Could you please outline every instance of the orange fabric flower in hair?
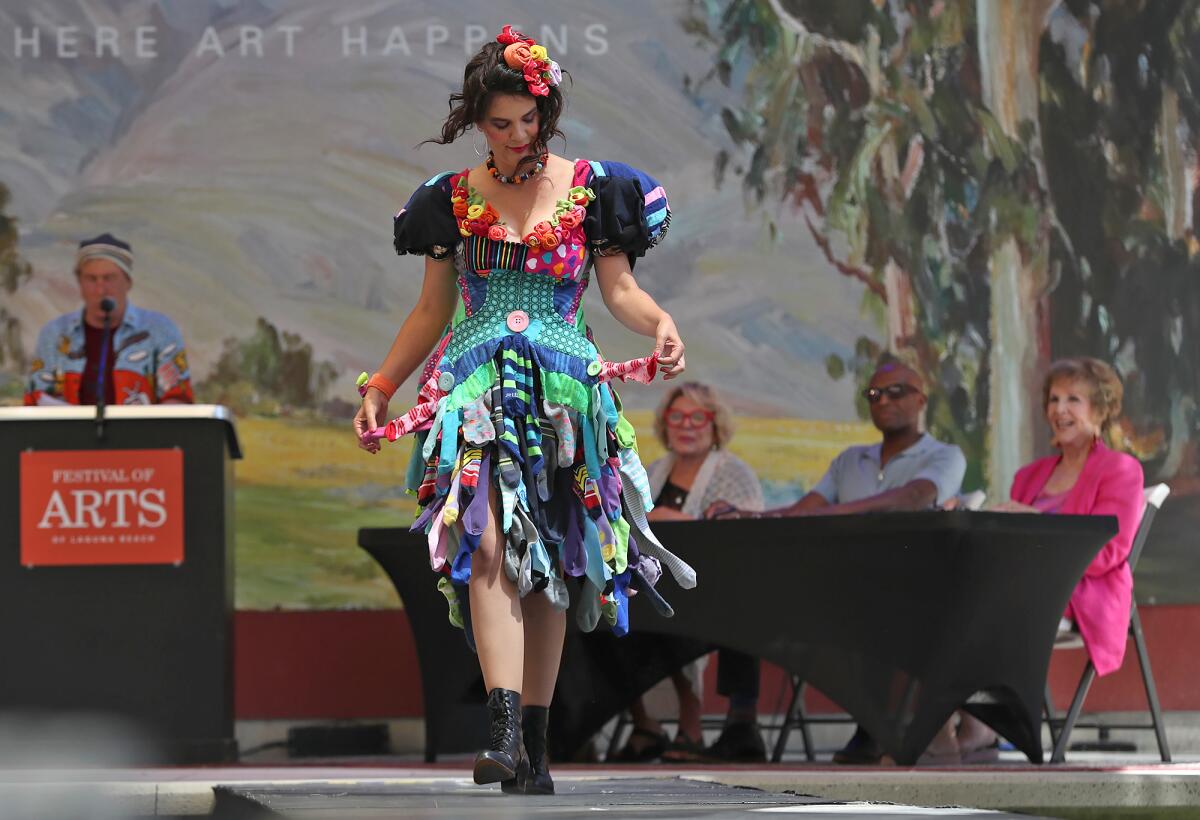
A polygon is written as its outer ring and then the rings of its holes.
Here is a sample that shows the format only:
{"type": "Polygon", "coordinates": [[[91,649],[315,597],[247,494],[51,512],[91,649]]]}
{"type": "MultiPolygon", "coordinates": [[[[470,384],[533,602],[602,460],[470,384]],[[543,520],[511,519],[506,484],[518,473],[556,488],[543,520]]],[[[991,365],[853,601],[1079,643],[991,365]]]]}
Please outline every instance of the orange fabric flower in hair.
{"type": "Polygon", "coordinates": [[[531,59],[530,47],[525,42],[515,42],[505,47],[503,55],[506,63],[513,70],[523,71],[526,65],[531,59]]]}

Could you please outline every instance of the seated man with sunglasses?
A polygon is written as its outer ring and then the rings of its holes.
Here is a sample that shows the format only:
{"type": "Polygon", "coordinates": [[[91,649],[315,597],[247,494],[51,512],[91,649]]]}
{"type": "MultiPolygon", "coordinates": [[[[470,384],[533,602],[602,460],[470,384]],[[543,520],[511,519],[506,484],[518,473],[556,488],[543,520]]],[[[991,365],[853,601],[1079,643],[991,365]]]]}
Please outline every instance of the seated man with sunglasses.
{"type": "MultiPolygon", "coordinates": [[[[816,486],[795,504],[759,513],[740,510],[730,505],[714,504],[706,513],[710,518],[847,514],[882,511],[911,511],[934,508],[959,493],[966,468],[965,457],[957,446],[942,443],[920,429],[920,418],[927,401],[919,373],[891,358],[878,366],[862,395],[867,400],[873,424],[883,435],[879,444],[851,446],[837,456],[816,486]]],[[[882,750],[867,733],[858,728],[848,744],[834,756],[834,762],[861,765],[881,762],[882,750]]]]}

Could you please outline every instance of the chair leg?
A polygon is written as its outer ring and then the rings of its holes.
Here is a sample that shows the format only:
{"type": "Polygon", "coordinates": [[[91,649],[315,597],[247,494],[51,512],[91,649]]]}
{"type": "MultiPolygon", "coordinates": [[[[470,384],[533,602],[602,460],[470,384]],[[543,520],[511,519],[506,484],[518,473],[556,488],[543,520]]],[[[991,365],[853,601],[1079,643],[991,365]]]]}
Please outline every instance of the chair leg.
{"type": "MultiPolygon", "coordinates": [[[[797,676],[792,676],[792,695],[781,725],[779,731],[772,757],[772,763],[781,763],[782,755],[785,750],[797,704],[801,702],[803,682],[797,676]]],[[[806,754],[808,750],[806,738],[806,754]]]]}
{"type": "Polygon", "coordinates": [[[1044,704],[1045,716],[1050,737],[1051,748],[1053,749],[1057,743],[1056,723],[1058,719],[1055,710],[1053,699],[1053,695],[1048,680],[1044,689],[1044,704]]]}
{"type": "Polygon", "coordinates": [[[629,712],[623,710],[617,718],[604,759],[608,761],[615,760],[616,756],[621,748],[621,741],[626,727],[632,723],[629,712]]]}
{"type": "Polygon", "coordinates": [[[1061,729],[1051,757],[1051,763],[1061,763],[1065,761],[1065,753],[1071,732],[1082,708],[1083,703],[1095,677],[1095,668],[1089,659],[1086,665],[1073,699],[1061,729]]]}
{"type": "Polygon", "coordinates": [[[799,722],[804,749],[806,762],[815,762],[814,747],[804,705],[804,692],[806,688],[805,682],[801,681],[796,696],[796,715],[799,722]]]}
{"type": "Polygon", "coordinates": [[[1139,615],[1136,604],[1131,608],[1131,627],[1149,707],[1162,762],[1167,763],[1172,762],[1166,735],[1164,722],[1149,659],[1139,615]]]}

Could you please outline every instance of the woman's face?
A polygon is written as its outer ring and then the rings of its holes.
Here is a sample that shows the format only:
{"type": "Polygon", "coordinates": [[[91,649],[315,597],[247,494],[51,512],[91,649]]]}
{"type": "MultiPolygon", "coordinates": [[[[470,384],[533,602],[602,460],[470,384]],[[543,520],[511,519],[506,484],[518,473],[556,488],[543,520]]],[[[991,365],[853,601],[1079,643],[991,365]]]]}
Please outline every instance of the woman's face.
{"type": "Polygon", "coordinates": [[[678,456],[692,456],[706,453],[713,448],[715,431],[713,412],[682,393],[668,406],[664,418],[668,449],[678,456]]]}
{"type": "Polygon", "coordinates": [[[1085,381],[1061,379],[1051,384],[1046,409],[1046,417],[1050,426],[1054,443],[1061,448],[1088,444],[1099,436],[1100,425],[1090,399],[1091,388],[1085,381]]]}
{"type": "Polygon", "coordinates": [[[497,159],[515,163],[531,152],[539,134],[540,118],[536,103],[531,95],[519,94],[493,94],[483,120],[478,125],[497,159]]]}

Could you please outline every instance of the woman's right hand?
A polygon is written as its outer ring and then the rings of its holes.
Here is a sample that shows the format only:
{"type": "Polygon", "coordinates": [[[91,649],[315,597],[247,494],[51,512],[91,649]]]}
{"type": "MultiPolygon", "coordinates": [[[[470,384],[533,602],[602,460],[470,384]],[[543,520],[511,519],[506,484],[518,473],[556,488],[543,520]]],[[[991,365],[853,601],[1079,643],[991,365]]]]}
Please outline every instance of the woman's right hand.
{"type": "Polygon", "coordinates": [[[369,387],[366,392],[361,405],[353,420],[353,425],[359,447],[373,454],[380,451],[381,445],[377,439],[364,443],[363,434],[372,431],[386,424],[387,418],[388,400],[382,391],[374,387],[369,387]]]}

